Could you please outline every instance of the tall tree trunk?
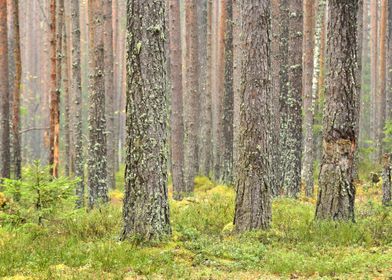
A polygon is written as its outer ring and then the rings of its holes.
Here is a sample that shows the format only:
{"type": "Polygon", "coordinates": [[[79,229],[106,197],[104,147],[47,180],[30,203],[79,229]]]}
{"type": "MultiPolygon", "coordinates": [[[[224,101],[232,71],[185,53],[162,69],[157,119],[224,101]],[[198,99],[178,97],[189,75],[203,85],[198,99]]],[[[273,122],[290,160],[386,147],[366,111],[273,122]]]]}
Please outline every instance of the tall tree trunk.
{"type": "Polygon", "coordinates": [[[169,0],[169,23],[170,65],[172,104],[171,113],[171,143],[172,165],[173,191],[173,195],[175,199],[181,199],[183,194],[186,192],[184,182],[184,176],[183,172],[184,164],[184,127],[183,104],[182,68],[181,32],[180,13],[180,5],[179,0],[169,0]]]}
{"type": "Polygon", "coordinates": [[[303,78],[304,112],[304,143],[303,158],[302,179],[305,186],[306,196],[312,196],[314,184],[313,179],[313,162],[314,158],[313,151],[313,147],[314,139],[313,134],[314,112],[314,101],[312,87],[314,67],[314,34],[315,36],[314,27],[315,22],[314,20],[315,4],[313,0],[304,0],[304,36],[303,40],[304,52],[303,64],[304,70],[303,78]]]}
{"type": "Polygon", "coordinates": [[[108,202],[107,169],[106,123],[105,112],[105,79],[104,75],[105,71],[104,58],[104,14],[102,9],[103,5],[102,0],[88,0],[89,16],[89,51],[90,69],[89,114],[89,144],[88,150],[89,154],[88,161],[88,177],[89,199],[89,207],[92,208],[99,204],[108,202]]]}
{"type": "Polygon", "coordinates": [[[53,176],[58,177],[59,168],[60,144],[59,146],[60,138],[60,99],[61,95],[62,75],[62,68],[64,54],[63,51],[63,45],[64,11],[64,0],[57,0],[56,13],[57,13],[56,18],[56,74],[56,104],[53,104],[54,112],[54,119],[51,121],[54,121],[53,148],[54,146],[53,155],[53,176]]]}
{"type": "Polygon", "coordinates": [[[379,84],[377,92],[377,129],[377,159],[381,160],[383,151],[383,144],[385,120],[386,110],[386,58],[387,60],[386,51],[387,22],[387,0],[381,0],[381,7],[380,22],[379,45],[380,43],[379,52],[379,73],[378,82],[379,84]]]}
{"type": "Polygon", "coordinates": [[[328,32],[327,55],[326,106],[324,112],[323,155],[320,172],[319,183],[320,188],[315,216],[319,219],[354,220],[355,187],[353,183],[354,160],[357,147],[358,100],[359,90],[357,78],[358,57],[357,30],[358,0],[330,0],[328,14],[328,32]]]}
{"type": "Polygon", "coordinates": [[[170,234],[169,210],[167,188],[167,112],[167,94],[166,61],[164,46],[166,37],[165,16],[165,0],[157,0],[147,1],[141,0],[127,0],[127,7],[127,55],[127,136],[125,196],[123,214],[125,222],[122,239],[134,234],[148,240],[170,234]],[[143,13],[143,17],[138,16],[143,13]]]}
{"type": "Polygon", "coordinates": [[[19,0],[13,0],[10,2],[11,6],[10,12],[13,18],[13,37],[14,45],[13,54],[15,66],[14,82],[13,89],[13,106],[12,129],[12,146],[13,150],[12,161],[14,168],[14,175],[15,179],[20,179],[22,175],[21,168],[22,164],[21,151],[20,126],[20,103],[21,81],[22,73],[21,54],[20,41],[19,8],[19,0]]]}
{"type": "Polygon", "coordinates": [[[199,102],[198,79],[199,72],[198,53],[198,43],[197,20],[197,7],[196,0],[186,1],[186,13],[187,23],[188,23],[186,32],[187,42],[187,57],[186,70],[187,91],[185,105],[186,103],[185,133],[185,168],[184,172],[185,176],[185,191],[189,193],[193,192],[194,186],[194,179],[198,171],[198,143],[199,121],[199,102]]]}
{"type": "Polygon", "coordinates": [[[283,187],[287,195],[291,197],[297,197],[300,191],[301,181],[302,133],[302,45],[303,23],[303,8],[301,0],[289,0],[285,16],[289,17],[288,24],[288,55],[287,64],[288,86],[287,91],[282,91],[281,102],[281,151],[282,181],[283,187]]]}
{"type": "Polygon", "coordinates": [[[7,1],[1,0],[0,3],[0,101],[1,99],[0,109],[0,176],[2,178],[10,178],[10,164],[11,160],[10,143],[10,112],[9,107],[10,101],[9,97],[8,64],[8,49],[7,20],[7,1]]]}
{"type": "Polygon", "coordinates": [[[113,19],[112,0],[104,0],[103,6],[104,12],[104,37],[105,59],[104,63],[105,67],[105,90],[107,130],[107,173],[108,177],[107,181],[108,185],[112,189],[116,187],[115,176],[116,171],[115,166],[116,151],[115,146],[116,146],[115,139],[115,111],[114,107],[116,98],[116,93],[114,89],[114,77],[113,73],[114,65],[113,42],[113,19]]]}
{"type": "Polygon", "coordinates": [[[387,80],[388,84],[387,89],[386,95],[387,93],[386,110],[386,117],[388,122],[392,121],[392,0],[388,0],[388,28],[387,49],[388,47],[387,54],[387,61],[388,59],[387,65],[388,69],[387,74],[387,80]]]}
{"type": "Polygon", "coordinates": [[[49,15],[50,21],[50,43],[49,54],[51,62],[50,65],[50,79],[49,83],[50,99],[50,119],[49,142],[49,165],[51,165],[50,174],[56,177],[58,176],[58,157],[59,131],[59,98],[60,100],[59,92],[57,86],[57,38],[56,27],[57,23],[56,18],[56,0],[50,0],[50,11],[49,15]]]}
{"type": "Polygon", "coordinates": [[[241,22],[241,36],[244,36],[241,51],[241,98],[240,126],[234,129],[239,129],[238,154],[238,160],[236,169],[236,188],[237,192],[235,216],[234,223],[237,231],[269,228],[271,218],[271,183],[269,179],[269,155],[271,145],[269,135],[275,131],[271,130],[271,121],[273,117],[271,113],[272,87],[270,76],[271,64],[270,27],[270,0],[250,1],[239,3],[241,22]]]}
{"type": "Polygon", "coordinates": [[[224,144],[223,157],[223,182],[227,184],[232,184],[233,180],[233,117],[234,103],[233,80],[233,11],[232,0],[223,0],[226,1],[225,7],[226,9],[226,16],[224,40],[224,81],[223,112],[223,140],[224,144]]]}
{"type": "Polygon", "coordinates": [[[72,159],[71,150],[71,126],[70,128],[71,120],[71,113],[70,108],[71,104],[70,91],[69,70],[71,61],[69,55],[68,28],[66,20],[63,25],[62,40],[63,49],[62,50],[62,57],[63,63],[62,68],[62,84],[64,99],[64,169],[66,177],[71,175],[71,163],[72,159]]]}
{"type": "Polygon", "coordinates": [[[82,101],[82,93],[81,70],[81,44],[80,21],[80,13],[79,0],[71,0],[71,9],[72,21],[71,25],[72,35],[72,91],[73,99],[74,123],[73,134],[74,144],[73,148],[75,157],[75,176],[79,178],[80,180],[77,185],[76,189],[77,201],[77,207],[84,207],[84,170],[83,147],[82,118],[83,120],[82,101]]]}
{"type": "Polygon", "coordinates": [[[378,132],[377,125],[378,121],[377,120],[377,99],[378,93],[377,95],[378,73],[378,0],[371,0],[370,14],[371,20],[371,29],[370,33],[371,39],[370,49],[371,55],[371,113],[370,120],[371,138],[375,146],[377,145],[377,130],[378,132]]]}
{"type": "MultiPolygon", "coordinates": [[[[272,102],[273,106],[273,115],[276,116],[273,120],[276,131],[279,131],[280,125],[280,92],[281,88],[280,81],[280,74],[282,65],[281,52],[281,31],[284,27],[281,21],[281,10],[280,12],[281,0],[271,0],[271,62],[272,80],[272,84],[273,96],[274,98],[272,102]]],[[[275,197],[279,195],[281,190],[279,185],[280,171],[280,164],[279,160],[280,156],[278,152],[274,153],[271,153],[271,167],[272,173],[270,174],[273,178],[274,182],[271,187],[271,191],[273,196],[275,197]]],[[[279,142],[280,138],[278,133],[275,139],[271,140],[275,143],[276,151],[279,151],[279,142]]],[[[237,74],[233,76],[235,81],[237,74]]]]}
{"type": "Polygon", "coordinates": [[[200,69],[200,83],[199,87],[201,96],[200,107],[201,112],[200,127],[199,161],[199,171],[201,175],[209,176],[211,172],[212,156],[212,136],[211,128],[212,124],[211,89],[212,62],[211,58],[212,36],[212,0],[205,0],[201,1],[202,4],[203,2],[202,9],[198,9],[199,15],[199,21],[202,21],[200,29],[199,42],[200,60],[202,69],[200,69]]]}

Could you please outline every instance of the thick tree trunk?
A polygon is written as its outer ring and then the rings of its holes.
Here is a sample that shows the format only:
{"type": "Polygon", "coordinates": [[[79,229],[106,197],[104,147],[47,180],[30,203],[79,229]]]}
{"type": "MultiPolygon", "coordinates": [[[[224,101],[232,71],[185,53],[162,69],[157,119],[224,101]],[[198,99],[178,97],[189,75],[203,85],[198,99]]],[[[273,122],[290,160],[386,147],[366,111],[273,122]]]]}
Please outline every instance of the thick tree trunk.
{"type": "Polygon", "coordinates": [[[323,152],[319,182],[320,188],[315,216],[319,219],[354,220],[355,187],[353,183],[354,160],[357,147],[358,100],[357,95],[359,94],[357,77],[358,57],[357,30],[358,0],[329,0],[328,25],[327,60],[326,103],[324,113],[323,152]]]}
{"type": "Polygon", "coordinates": [[[88,160],[88,177],[89,199],[89,207],[92,208],[102,203],[108,203],[107,169],[107,157],[106,134],[105,101],[105,79],[104,75],[105,71],[104,58],[104,14],[102,9],[103,5],[102,0],[89,0],[89,53],[90,67],[89,114],[89,140],[88,151],[89,155],[88,160]]]}
{"type": "Polygon", "coordinates": [[[49,83],[50,99],[50,119],[49,142],[49,165],[51,165],[50,174],[56,177],[58,176],[58,165],[59,123],[59,99],[60,101],[59,91],[57,87],[57,38],[56,27],[57,23],[56,18],[56,0],[50,0],[50,11],[49,15],[50,21],[50,43],[49,54],[51,62],[50,65],[50,79],[49,83]]]}
{"type": "Polygon", "coordinates": [[[238,160],[236,169],[236,188],[237,192],[234,224],[238,231],[269,228],[271,218],[271,183],[269,179],[269,154],[271,150],[270,134],[275,132],[271,129],[271,121],[273,117],[271,113],[272,85],[270,78],[271,64],[270,27],[270,0],[250,1],[240,3],[239,10],[241,14],[241,36],[244,36],[241,51],[241,99],[240,126],[235,128],[239,130],[238,153],[238,160]]]}
{"type": "Polygon", "coordinates": [[[116,171],[115,166],[116,151],[115,146],[116,146],[115,139],[115,109],[114,109],[116,97],[116,93],[114,89],[114,77],[113,73],[114,65],[113,42],[113,33],[112,0],[104,0],[103,6],[104,14],[104,34],[105,62],[104,60],[105,68],[105,89],[107,132],[107,173],[108,177],[107,182],[109,187],[113,189],[116,187],[115,176],[116,171]]]}
{"type": "Polygon", "coordinates": [[[185,191],[190,194],[194,189],[194,179],[198,171],[198,143],[199,121],[199,105],[200,97],[198,89],[198,77],[199,73],[198,52],[197,12],[197,5],[196,0],[186,1],[186,11],[187,25],[188,29],[186,30],[187,52],[186,75],[187,91],[185,103],[186,109],[185,113],[187,117],[185,119],[185,168],[184,172],[185,176],[185,191]]]}
{"type": "Polygon", "coordinates": [[[79,0],[71,0],[71,11],[72,21],[71,25],[72,35],[72,88],[73,102],[74,122],[73,135],[74,143],[73,147],[74,151],[72,152],[75,156],[75,167],[74,165],[75,174],[80,180],[77,185],[76,189],[77,201],[77,207],[84,207],[84,170],[83,147],[82,118],[83,114],[82,107],[82,94],[81,71],[81,45],[80,22],[80,15],[79,0]]]}
{"type": "Polygon", "coordinates": [[[15,71],[13,85],[13,104],[12,127],[12,146],[13,152],[12,157],[12,161],[14,169],[14,175],[15,179],[20,179],[22,175],[21,165],[22,167],[21,149],[20,126],[20,105],[21,79],[22,75],[21,52],[20,44],[19,11],[19,0],[13,0],[10,2],[11,6],[10,11],[12,15],[13,19],[13,37],[14,45],[13,54],[15,66],[15,71]]]}
{"type": "Polygon", "coordinates": [[[125,223],[122,238],[135,235],[148,240],[170,234],[169,211],[167,188],[167,105],[166,59],[164,47],[166,35],[165,18],[165,0],[152,0],[147,2],[143,0],[127,0],[127,7],[127,55],[127,82],[128,86],[127,99],[127,139],[125,196],[123,214],[125,223]],[[138,16],[143,13],[143,17],[138,16]]]}
{"type": "Polygon", "coordinates": [[[169,0],[169,27],[170,59],[171,93],[172,95],[171,100],[172,104],[171,111],[171,144],[172,166],[173,190],[173,197],[176,199],[181,199],[183,194],[186,192],[184,182],[184,176],[183,172],[184,164],[184,126],[183,103],[182,69],[181,31],[180,18],[180,5],[179,0],[169,0]]]}
{"type": "Polygon", "coordinates": [[[382,187],[383,195],[382,199],[383,205],[388,206],[389,206],[392,200],[392,154],[384,154],[383,161],[383,176],[382,174],[383,179],[383,183],[382,187]]]}
{"type": "Polygon", "coordinates": [[[314,139],[313,135],[314,113],[314,101],[312,88],[314,67],[314,39],[315,35],[314,28],[315,21],[314,20],[315,5],[314,0],[304,0],[304,36],[303,40],[304,52],[303,64],[304,70],[303,78],[304,108],[304,144],[303,157],[302,180],[305,186],[305,191],[307,196],[312,196],[314,184],[313,177],[313,163],[314,157],[313,152],[314,148],[313,147],[314,139]]]}
{"type": "Polygon", "coordinates": [[[7,1],[3,0],[0,3],[0,178],[10,178],[10,164],[11,160],[10,147],[10,122],[9,97],[8,64],[7,21],[7,1]]]}
{"type": "Polygon", "coordinates": [[[288,54],[286,70],[287,70],[288,82],[287,91],[282,91],[281,100],[281,152],[282,182],[285,193],[291,197],[297,197],[300,191],[301,183],[302,132],[302,45],[303,23],[303,10],[302,1],[298,0],[290,0],[288,3],[286,13],[284,16],[288,17],[288,54]]]}
{"type": "Polygon", "coordinates": [[[224,80],[223,113],[223,140],[224,144],[222,168],[222,174],[223,182],[227,184],[233,184],[233,117],[234,103],[233,80],[233,5],[232,0],[223,0],[226,1],[225,7],[226,9],[226,16],[224,40],[224,80]]]}

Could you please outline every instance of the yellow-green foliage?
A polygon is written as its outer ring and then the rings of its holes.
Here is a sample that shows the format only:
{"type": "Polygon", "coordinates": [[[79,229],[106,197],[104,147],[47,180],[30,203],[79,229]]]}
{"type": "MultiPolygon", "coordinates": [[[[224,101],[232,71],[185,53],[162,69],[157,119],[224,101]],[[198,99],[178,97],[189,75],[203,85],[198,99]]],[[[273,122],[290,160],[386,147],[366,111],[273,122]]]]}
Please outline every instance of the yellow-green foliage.
{"type": "Polygon", "coordinates": [[[11,279],[275,279],[388,279],[392,277],[392,210],[381,206],[376,198],[379,188],[359,188],[356,213],[357,223],[314,222],[314,199],[293,200],[289,199],[276,199],[273,203],[273,218],[271,230],[265,231],[258,231],[237,235],[233,231],[234,202],[235,196],[233,188],[214,184],[206,178],[200,177],[195,180],[196,186],[194,195],[181,201],[170,201],[173,237],[161,243],[137,244],[131,241],[120,242],[122,193],[118,191],[111,191],[112,205],[91,211],[70,209],[58,216],[49,224],[42,227],[35,224],[13,227],[7,224],[0,228],[0,277],[16,277],[11,279]]]}

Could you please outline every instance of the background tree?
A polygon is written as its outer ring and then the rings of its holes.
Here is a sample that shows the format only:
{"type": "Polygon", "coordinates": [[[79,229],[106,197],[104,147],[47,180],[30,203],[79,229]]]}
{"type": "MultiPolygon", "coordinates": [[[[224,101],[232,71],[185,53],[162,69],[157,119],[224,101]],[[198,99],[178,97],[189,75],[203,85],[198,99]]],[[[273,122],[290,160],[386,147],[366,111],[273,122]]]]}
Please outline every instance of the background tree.
{"type": "Polygon", "coordinates": [[[186,99],[185,104],[186,108],[185,113],[186,116],[185,121],[185,167],[184,171],[185,185],[185,191],[189,193],[193,192],[194,185],[193,183],[198,171],[198,145],[199,119],[199,105],[200,95],[198,89],[199,72],[198,55],[198,42],[197,19],[197,0],[190,0],[186,2],[186,16],[187,20],[186,41],[187,42],[186,49],[187,53],[186,54],[187,59],[186,66],[186,99]]]}
{"type": "Polygon", "coordinates": [[[78,198],[77,203],[78,208],[84,206],[84,171],[83,148],[82,115],[82,95],[81,72],[81,41],[80,18],[80,13],[79,0],[71,0],[71,9],[72,49],[72,80],[71,85],[72,89],[74,118],[73,139],[74,139],[73,152],[75,156],[74,167],[76,177],[80,178],[80,180],[77,184],[76,193],[78,198]]]}
{"type": "Polygon", "coordinates": [[[370,47],[371,59],[371,95],[370,93],[371,101],[370,128],[371,132],[370,135],[374,145],[376,145],[377,137],[376,139],[378,121],[377,120],[377,100],[378,68],[378,8],[378,0],[370,0],[370,7],[371,29],[370,33],[371,39],[370,47]]]}
{"type": "Polygon", "coordinates": [[[170,234],[169,211],[167,187],[167,139],[166,135],[167,107],[166,59],[164,49],[166,32],[165,21],[165,0],[155,0],[148,2],[141,0],[127,0],[127,82],[128,86],[127,101],[127,143],[125,181],[125,194],[123,214],[124,218],[124,227],[122,239],[132,235],[137,235],[148,240],[170,234]],[[143,17],[138,16],[143,13],[143,17]]]}
{"type": "Polygon", "coordinates": [[[171,93],[172,95],[171,100],[172,104],[171,111],[171,144],[172,166],[173,188],[174,196],[175,200],[181,198],[182,194],[186,192],[184,182],[184,176],[183,172],[184,164],[184,134],[183,97],[182,74],[182,61],[181,38],[180,13],[180,5],[179,0],[169,0],[169,27],[170,59],[171,93]]]}
{"type": "Polygon", "coordinates": [[[303,57],[303,90],[304,100],[303,104],[304,118],[304,143],[303,156],[302,179],[305,185],[306,195],[311,197],[313,194],[313,163],[314,157],[313,152],[314,148],[313,145],[314,139],[313,134],[314,112],[313,83],[314,61],[314,40],[315,34],[314,30],[315,26],[315,1],[311,0],[304,0],[303,7],[304,5],[304,19],[303,24],[304,28],[303,45],[304,52],[303,57]]]}
{"type": "Polygon", "coordinates": [[[303,23],[303,6],[301,0],[289,0],[285,16],[289,18],[288,25],[288,56],[286,69],[288,77],[288,90],[281,93],[281,130],[282,174],[282,181],[283,187],[288,196],[297,197],[300,190],[300,186],[302,147],[302,45],[303,23]]]}
{"type": "Polygon", "coordinates": [[[357,77],[356,73],[358,65],[357,48],[357,22],[358,0],[330,0],[328,14],[329,21],[328,26],[327,60],[326,101],[324,114],[323,151],[319,181],[320,188],[316,210],[316,218],[321,219],[348,220],[354,220],[355,187],[353,181],[354,159],[357,147],[358,98],[357,77]]]}
{"type": "Polygon", "coordinates": [[[102,9],[103,5],[102,0],[89,0],[89,42],[90,78],[89,101],[90,108],[89,111],[89,136],[88,151],[89,155],[88,162],[88,177],[89,199],[89,207],[92,208],[98,204],[108,202],[107,169],[106,123],[105,114],[105,104],[104,49],[104,13],[102,9]]]}
{"type": "Polygon", "coordinates": [[[382,159],[383,149],[384,130],[386,114],[386,57],[386,47],[387,25],[387,0],[381,0],[380,10],[380,20],[379,27],[380,25],[379,42],[379,69],[378,71],[379,75],[378,79],[377,100],[377,128],[376,126],[377,134],[377,140],[376,144],[377,148],[377,159],[380,160],[382,159]]]}
{"type": "Polygon", "coordinates": [[[113,39],[113,15],[112,0],[103,0],[104,18],[104,43],[105,53],[104,57],[105,71],[105,91],[107,130],[107,173],[108,177],[107,181],[109,188],[115,188],[116,159],[116,155],[115,130],[115,107],[116,93],[114,89],[114,74],[113,70],[114,66],[113,39]]]}
{"type": "Polygon", "coordinates": [[[50,119],[49,142],[49,165],[51,165],[50,173],[57,178],[58,174],[58,163],[59,136],[59,132],[60,110],[59,106],[60,98],[60,93],[57,87],[58,83],[57,78],[57,57],[58,59],[57,52],[58,48],[57,41],[58,36],[56,32],[57,20],[56,14],[57,12],[56,4],[56,0],[50,0],[50,44],[49,53],[51,61],[50,66],[50,79],[49,83],[50,99],[50,119]]]}
{"type": "Polygon", "coordinates": [[[268,179],[269,172],[270,134],[275,132],[270,127],[272,117],[271,113],[272,85],[269,77],[271,65],[270,50],[270,0],[241,2],[239,5],[241,33],[243,37],[241,56],[241,99],[240,126],[234,129],[239,129],[238,152],[238,160],[236,170],[236,181],[235,185],[237,193],[234,223],[237,231],[241,231],[268,228],[271,220],[271,183],[268,179]]]}
{"type": "Polygon", "coordinates": [[[1,101],[0,108],[0,172],[1,170],[0,176],[3,178],[10,178],[10,162],[11,158],[10,153],[10,127],[9,123],[10,119],[9,101],[10,103],[9,95],[8,72],[8,46],[7,39],[8,41],[7,30],[7,1],[3,0],[4,1],[0,1],[0,72],[0,97],[1,101]]]}
{"type": "Polygon", "coordinates": [[[233,181],[233,120],[234,102],[233,79],[233,14],[233,4],[231,0],[224,0],[226,3],[224,8],[226,9],[226,16],[224,40],[224,84],[223,93],[224,91],[223,100],[223,139],[224,144],[222,168],[223,172],[222,174],[223,182],[230,185],[233,181]]]}
{"type": "Polygon", "coordinates": [[[12,157],[12,162],[14,169],[14,176],[16,179],[20,179],[22,175],[21,141],[20,136],[20,110],[21,102],[20,98],[21,86],[22,69],[21,52],[20,39],[19,16],[19,0],[11,0],[10,3],[10,11],[12,18],[13,37],[12,40],[14,41],[13,56],[14,61],[15,65],[15,69],[13,85],[13,98],[12,105],[13,103],[12,122],[12,148],[13,152],[12,157]]]}

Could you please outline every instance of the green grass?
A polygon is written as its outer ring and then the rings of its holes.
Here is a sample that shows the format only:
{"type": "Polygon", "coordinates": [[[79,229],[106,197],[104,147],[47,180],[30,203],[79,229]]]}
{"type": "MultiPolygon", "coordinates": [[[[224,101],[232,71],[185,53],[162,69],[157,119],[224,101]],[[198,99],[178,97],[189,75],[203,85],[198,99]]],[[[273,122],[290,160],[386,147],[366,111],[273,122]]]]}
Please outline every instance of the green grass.
{"type": "Polygon", "coordinates": [[[138,244],[128,241],[119,243],[118,238],[121,231],[121,204],[118,200],[119,194],[115,193],[113,202],[109,207],[88,213],[83,210],[71,210],[53,220],[44,227],[32,224],[16,227],[4,225],[0,227],[0,277],[10,277],[4,279],[288,279],[293,278],[312,279],[390,279],[392,275],[392,210],[381,207],[377,198],[380,189],[358,190],[357,223],[314,222],[314,199],[302,199],[298,201],[287,199],[276,199],[273,205],[273,221],[271,229],[267,231],[250,232],[242,235],[235,235],[231,232],[234,208],[234,192],[232,188],[223,186],[216,186],[204,178],[198,178],[196,182],[197,188],[193,197],[180,202],[171,201],[172,237],[160,243],[138,244]]]}

